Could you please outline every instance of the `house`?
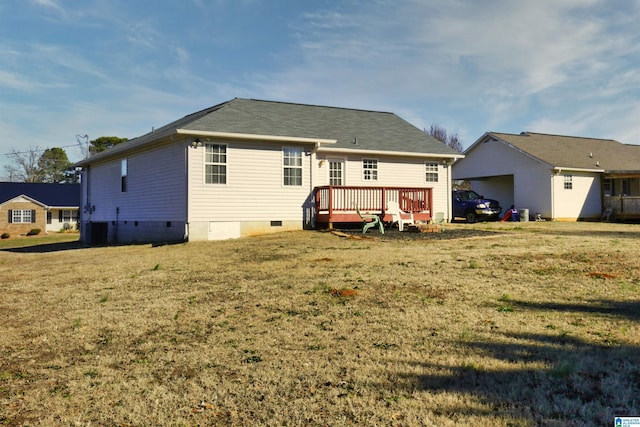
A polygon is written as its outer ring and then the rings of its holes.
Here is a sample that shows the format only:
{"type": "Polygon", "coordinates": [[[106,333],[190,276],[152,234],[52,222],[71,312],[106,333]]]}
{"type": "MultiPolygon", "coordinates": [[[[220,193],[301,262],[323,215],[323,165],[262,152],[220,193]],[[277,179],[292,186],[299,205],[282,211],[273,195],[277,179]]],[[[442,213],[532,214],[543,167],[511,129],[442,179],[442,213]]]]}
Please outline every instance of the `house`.
{"type": "Polygon", "coordinates": [[[0,234],[6,233],[12,236],[23,235],[36,228],[46,232],[56,232],[66,228],[76,228],[80,203],[80,184],[21,183],[3,182],[0,185],[0,234]]]}
{"type": "Polygon", "coordinates": [[[452,168],[453,180],[470,180],[474,191],[499,200],[504,207],[514,205],[519,209],[528,209],[530,216],[535,217],[538,213],[541,218],[564,221],[589,220],[601,219],[604,213],[612,212],[615,217],[621,219],[640,218],[640,146],[624,144],[613,140],[523,132],[518,134],[487,132],[464,152],[465,158],[456,162],[452,168]]]}
{"type": "Polygon", "coordinates": [[[82,240],[92,243],[214,240],[280,231],[329,226],[342,222],[359,221],[355,208],[377,213],[387,218],[385,201],[393,199],[415,212],[419,219],[428,220],[434,210],[448,212],[450,208],[450,164],[461,155],[392,113],[236,98],[229,101],[186,116],[147,134],[120,144],[77,163],[82,169],[82,240]]]}

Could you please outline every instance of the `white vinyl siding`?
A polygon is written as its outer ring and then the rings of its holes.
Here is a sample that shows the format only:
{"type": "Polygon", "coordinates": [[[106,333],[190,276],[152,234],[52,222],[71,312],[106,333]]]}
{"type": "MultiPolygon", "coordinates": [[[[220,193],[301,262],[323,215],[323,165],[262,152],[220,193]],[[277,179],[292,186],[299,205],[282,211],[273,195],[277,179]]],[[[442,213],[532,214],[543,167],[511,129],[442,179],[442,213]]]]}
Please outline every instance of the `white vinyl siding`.
{"type": "Polygon", "coordinates": [[[574,220],[580,218],[600,218],[602,210],[600,199],[600,179],[599,174],[591,173],[586,173],[574,172],[571,174],[559,174],[554,177],[554,218],[560,220],[574,220]],[[567,176],[571,176],[571,189],[566,189],[567,183],[567,176]]]}
{"type": "MultiPolygon", "coordinates": [[[[154,147],[153,151],[143,151],[127,155],[127,192],[121,192],[122,165],[121,158],[91,165],[87,173],[91,183],[90,204],[96,208],[90,214],[84,214],[83,218],[93,221],[114,221],[117,217],[119,221],[184,221],[186,215],[185,154],[185,146],[174,143],[154,147]]],[[[86,203],[86,193],[83,187],[83,207],[86,203]]]]}
{"type": "Polygon", "coordinates": [[[190,178],[189,185],[191,192],[189,211],[189,221],[241,222],[246,221],[299,221],[302,225],[303,211],[302,205],[311,193],[310,176],[309,172],[311,156],[301,155],[299,164],[301,169],[301,185],[293,186],[283,186],[283,149],[282,145],[260,142],[238,141],[227,143],[227,185],[206,185],[202,178],[204,171],[204,149],[190,150],[190,178]]]}

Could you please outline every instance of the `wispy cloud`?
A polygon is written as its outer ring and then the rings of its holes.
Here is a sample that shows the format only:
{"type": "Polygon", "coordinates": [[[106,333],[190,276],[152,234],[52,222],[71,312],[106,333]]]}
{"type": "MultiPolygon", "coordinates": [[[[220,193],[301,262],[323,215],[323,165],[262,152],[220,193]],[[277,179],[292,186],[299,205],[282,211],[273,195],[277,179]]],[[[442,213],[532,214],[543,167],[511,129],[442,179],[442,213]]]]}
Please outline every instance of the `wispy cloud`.
{"type": "Polygon", "coordinates": [[[432,108],[434,116],[442,116],[443,109],[458,115],[459,126],[463,129],[465,119],[484,120],[484,125],[499,128],[508,122],[526,124],[525,116],[549,114],[558,118],[568,113],[553,105],[555,99],[562,99],[564,106],[573,99],[576,121],[589,120],[589,115],[580,113],[585,92],[604,98],[630,91],[628,87],[638,87],[634,61],[639,53],[640,39],[627,37],[636,33],[633,16],[638,17],[640,2],[613,5],[603,0],[542,0],[534,2],[452,0],[445,2],[427,2],[416,0],[400,2],[382,0],[366,4],[366,8],[350,2],[338,10],[322,10],[302,15],[301,21],[292,24],[298,40],[297,46],[302,62],[295,63],[278,74],[259,81],[265,93],[276,93],[288,99],[336,100],[343,105],[390,105],[399,109],[413,106],[424,111],[432,108]],[[534,110],[544,104],[545,111],[534,110]]]}

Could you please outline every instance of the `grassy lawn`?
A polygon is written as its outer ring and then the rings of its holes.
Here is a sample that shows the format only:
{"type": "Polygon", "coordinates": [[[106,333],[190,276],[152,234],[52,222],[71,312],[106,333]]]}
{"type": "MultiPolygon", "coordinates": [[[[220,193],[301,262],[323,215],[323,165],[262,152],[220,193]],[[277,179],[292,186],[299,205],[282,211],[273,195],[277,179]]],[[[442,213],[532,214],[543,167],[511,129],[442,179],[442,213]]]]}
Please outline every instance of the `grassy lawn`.
{"type": "Polygon", "coordinates": [[[305,231],[226,241],[157,246],[146,245],[88,248],[70,240],[19,239],[0,242],[0,425],[76,425],[139,426],[155,425],[460,426],[612,425],[614,415],[640,415],[640,225],[535,222],[529,223],[450,224],[440,237],[367,233],[367,239],[344,238],[328,232],[305,231]]]}

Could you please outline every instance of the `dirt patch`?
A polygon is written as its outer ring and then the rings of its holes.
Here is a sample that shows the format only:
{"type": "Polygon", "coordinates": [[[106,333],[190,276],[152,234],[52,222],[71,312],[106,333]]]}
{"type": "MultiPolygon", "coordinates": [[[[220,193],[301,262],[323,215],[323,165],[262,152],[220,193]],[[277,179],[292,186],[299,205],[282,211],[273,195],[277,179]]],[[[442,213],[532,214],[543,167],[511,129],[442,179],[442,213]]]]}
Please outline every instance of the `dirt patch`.
{"type": "Polygon", "coordinates": [[[482,230],[475,228],[446,228],[441,232],[415,232],[409,231],[401,232],[396,229],[385,230],[385,234],[381,234],[377,231],[369,231],[363,235],[360,229],[341,230],[335,234],[345,237],[359,239],[378,239],[384,241],[413,240],[450,240],[494,236],[502,234],[501,232],[482,230]]]}

